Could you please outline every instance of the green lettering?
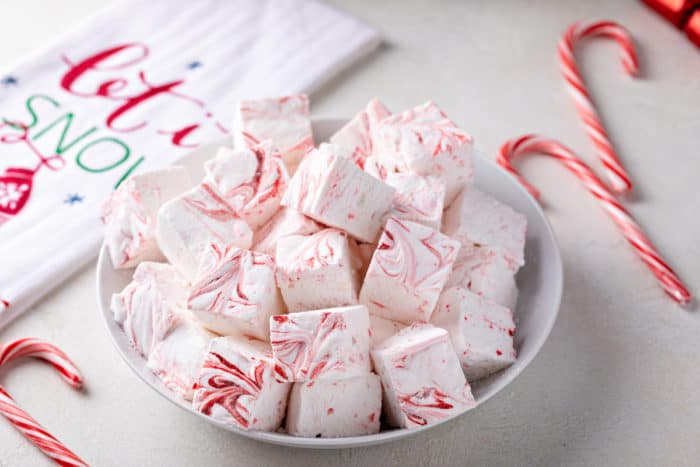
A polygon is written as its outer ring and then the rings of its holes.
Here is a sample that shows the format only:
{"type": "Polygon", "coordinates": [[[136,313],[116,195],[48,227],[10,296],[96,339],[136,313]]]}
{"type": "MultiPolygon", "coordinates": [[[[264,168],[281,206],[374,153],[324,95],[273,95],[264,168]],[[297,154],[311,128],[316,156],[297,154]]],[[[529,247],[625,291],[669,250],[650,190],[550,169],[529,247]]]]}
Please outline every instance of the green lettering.
{"type": "Polygon", "coordinates": [[[83,133],[64,146],[64,142],[67,134],[72,124],[74,115],[71,111],[53,121],[47,126],[33,136],[32,140],[37,140],[65,119],[65,123],[62,128],[60,138],[55,149],[55,153],[59,155],[68,150],[76,144],[97,130],[97,127],[93,127],[83,133]]]}
{"type": "MultiPolygon", "coordinates": [[[[108,171],[118,166],[127,160],[130,154],[130,150],[128,146],[120,140],[110,137],[102,137],[90,142],[81,149],[76,156],[76,162],[79,167],[88,172],[97,173],[108,171]],[[89,166],[83,161],[83,157],[87,155],[86,153],[90,148],[104,143],[104,144],[109,143],[115,144],[123,150],[123,154],[121,158],[111,164],[101,167],[89,166]]],[[[103,149],[97,153],[101,156],[105,154],[105,150],[103,149]]]]}

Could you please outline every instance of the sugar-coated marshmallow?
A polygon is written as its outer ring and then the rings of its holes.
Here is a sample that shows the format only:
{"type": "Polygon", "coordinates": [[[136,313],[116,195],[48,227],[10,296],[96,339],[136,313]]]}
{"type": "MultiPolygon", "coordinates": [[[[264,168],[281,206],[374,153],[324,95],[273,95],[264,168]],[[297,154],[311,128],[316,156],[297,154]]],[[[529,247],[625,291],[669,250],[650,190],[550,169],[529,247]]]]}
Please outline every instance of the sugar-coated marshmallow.
{"type": "Polygon", "coordinates": [[[429,319],[457,256],[461,244],[435,230],[420,224],[389,218],[371,261],[360,292],[359,301],[368,307],[370,312],[379,316],[408,324],[417,321],[429,319]]]}
{"type": "Polygon", "coordinates": [[[156,344],[164,339],[167,334],[174,326],[181,311],[185,306],[188,284],[172,266],[166,263],[142,262],[137,266],[132,280],[121,293],[112,295],[110,307],[114,315],[115,321],[121,325],[130,343],[141,355],[148,357],[156,344]]]}
{"type": "Polygon", "coordinates": [[[437,177],[445,184],[446,190],[445,204],[449,205],[459,191],[472,181],[472,166],[471,157],[473,140],[471,136],[456,127],[434,103],[429,102],[404,112],[387,117],[378,124],[372,135],[373,153],[385,172],[406,172],[426,176],[431,175],[437,177]]]}
{"type": "Polygon", "coordinates": [[[487,246],[500,249],[503,253],[511,270],[515,271],[524,264],[524,249],[526,233],[526,217],[478,189],[471,187],[459,194],[443,215],[443,226],[442,230],[445,234],[457,239],[466,246],[487,246]]]}
{"type": "Polygon", "coordinates": [[[104,202],[102,208],[102,219],[105,224],[105,242],[114,268],[127,268],[135,266],[140,262],[162,260],[163,256],[156,242],[156,217],[158,210],[162,204],[190,188],[191,184],[190,177],[183,167],[173,167],[134,175],[125,180],[104,202]]]}
{"type": "Polygon", "coordinates": [[[270,141],[266,141],[248,148],[234,150],[227,148],[220,148],[216,157],[207,161],[204,166],[206,175],[202,183],[210,186],[219,193],[237,215],[247,222],[250,227],[255,230],[264,224],[277,212],[282,195],[286,188],[289,176],[278,151],[273,149],[270,141]]]}
{"type": "Polygon", "coordinates": [[[453,346],[462,364],[467,381],[473,381],[485,377],[512,364],[516,358],[514,344],[515,324],[510,310],[464,289],[456,287],[446,290],[442,295],[431,320],[432,323],[445,329],[449,332],[453,346]]]}
{"type": "Polygon", "coordinates": [[[438,230],[440,229],[445,197],[445,184],[435,177],[427,177],[405,173],[392,173],[387,174],[386,183],[395,188],[396,192],[389,215],[398,219],[416,222],[438,230]]]}
{"type": "Polygon", "coordinates": [[[319,231],[323,228],[315,221],[292,208],[281,208],[277,212],[265,225],[254,233],[252,249],[274,257],[276,254],[277,241],[284,236],[297,235],[309,235],[319,231]]]}
{"type": "Polygon", "coordinates": [[[234,147],[239,148],[249,147],[270,139],[274,146],[279,149],[284,162],[292,173],[306,152],[313,148],[314,144],[309,113],[309,103],[307,95],[294,95],[282,97],[253,100],[247,100],[240,103],[234,118],[234,147]]]}
{"type": "Polygon", "coordinates": [[[511,310],[515,310],[518,294],[514,273],[510,268],[501,250],[484,246],[476,247],[463,245],[452,268],[452,272],[446,284],[445,289],[457,286],[465,288],[478,295],[482,296],[511,310]]]}
{"type": "Polygon", "coordinates": [[[370,353],[375,368],[381,379],[383,390],[383,410],[386,422],[391,426],[411,428],[430,424],[466,411],[475,406],[471,390],[460,367],[460,363],[451,345],[448,333],[443,329],[424,323],[416,323],[386,340],[370,353]]]}
{"type": "Polygon", "coordinates": [[[381,402],[381,386],[378,376],[369,372],[361,376],[338,380],[295,383],[291,392],[286,422],[287,433],[294,436],[331,438],[329,437],[357,436],[377,433],[380,428],[381,402]]]}
{"type": "Polygon", "coordinates": [[[207,331],[191,317],[185,315],[178,322],[174,328],[166,338],[155,346],[147,362],[147,367],[158,376],[165,386],[185,400],[191,400],[193,396],[193,387],[207,353],[209,343],[215,335],[207,331]]]}
{"type": "Polygon", "coordinates": [[[282,205],[296,209],[308,216],[324,224],[344,230],[357,239],[367,242],[374,242],[378,236],[385,215],[390,209],[395,189],[359,169],[353,162],[341,155],[341,150],[337,145],[323,144],[319,148],[308,153],[291,179],[282,201],[282,205]]]}
{"type": "Polygon", "coordinates": [[[238,217],[222,197],[208,185],[200,185],[164,204],[158,212],[156,234],[159,247],[168,260],[189,280],[195,279],[200,261],[205,252],[215,245],[221,249],[232,246],[246,249],[250,247],[252,242],[252,232],[247,223],[238,217]]]}
{"type": "Polygon", "coordinates": [[[274,316],[270,320],[271,342],[278,376],[281,380],[298,382],[319,380],[342,379],[365,374],[370,370],[369,353],[370,332],[369,317],[366,307],[355,305],[274,316]]]}
{"type": "Polygon", "coordinates": [[[209,349],[194,386],[193,409],[224,423],[248,430],[265,431],[274,431],[279,428],[284,417],[291,383],[279,382],[274,375],[274,363],[269,345],[251,338],[241,338],[224,337],[214,339],[210,342],[209,349]]]}
{"type": "Polygon", "coordinates": [[[330,138],[329,142],[339,145],[347,155],[359,168],[363,168],[366,159],[372,152],[372,143],[371,134],[378,123],[391,114],[391,113],[382,102],[377,99],[372,99],[365,108],[330,138]]]}
{"type": "Polygon", "coordinates": [[[277,266],[277,282],[289,311],[294,312],[355,304],[357,303],[358,283],[358,271],[360,267],[353,258],[350,245],[355,243],[345,233],[336,229],[325,229],[309,236],[288,236],[278,240],[276,258],[277,266]]]}
{"type": "Polygon", "coordinates": [[[249,335],[262,340],[269,340],[269,316],[284,313],[285,307],[275,281],[275,263],[271,257],[262,253],[231,247],[221,250],[215,247],[203,258],[197,278],[193,283],[187,301],[188,307],[204,326],[221,335],[242,334],[249,335]]]}

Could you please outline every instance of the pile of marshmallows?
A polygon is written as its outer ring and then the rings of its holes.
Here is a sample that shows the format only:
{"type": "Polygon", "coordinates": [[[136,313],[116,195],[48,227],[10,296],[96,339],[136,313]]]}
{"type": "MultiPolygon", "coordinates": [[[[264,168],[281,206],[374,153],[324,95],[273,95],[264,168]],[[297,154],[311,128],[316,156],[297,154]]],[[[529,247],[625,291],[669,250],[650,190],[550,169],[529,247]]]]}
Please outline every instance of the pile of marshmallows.
{"type": "Polygon", "coordinates": [[[115,268],[136,267],[132,282],[112,298],[111,310],[133,347],[148,360],[148,367],[173,391],[192,402],[194,409],[223,423],[250,430],[284,430],[294,436],[333,437],[378,433],[381,419],[386,426],[408,428],[430,424],[471,409],[475,404],[469,383],[510,365],[515,359],[513,310],[517,297],[514,273],[524,264],[525,217],[472,186],[472,140],[432,102],[393,115],[376,99],[331,138],[329,143],[314,147],[306,95],[243,102],[237,114],[233,149],[223,148],[205,164],[205,178],[193,187],[186,170],[176,167],[132,176],[104,203],[105,241],[115,268]]]}

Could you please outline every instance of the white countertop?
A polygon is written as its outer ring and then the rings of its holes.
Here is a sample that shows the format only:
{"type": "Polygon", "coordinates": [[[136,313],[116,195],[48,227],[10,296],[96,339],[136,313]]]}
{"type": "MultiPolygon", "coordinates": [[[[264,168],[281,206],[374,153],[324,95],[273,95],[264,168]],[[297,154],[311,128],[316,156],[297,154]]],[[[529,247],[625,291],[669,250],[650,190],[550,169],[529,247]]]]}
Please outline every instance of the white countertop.
{"type": "MultiPolygon", "coordinates": [[[[516,381],[476,411],[413,438],[388,445],[344,451],[304,451],[259,444],[218,429],[178,409],[144,385],[119,358],[95,307],[94,262],[1,333],[0,340],[29,336],[42,337],[62,347],[82,369],[88,386],[85,394],[75,393],[40,363],[24,363],[1,375],[1,381],[18,402],[58,437],[93,465],[277,465],[300,466],[355,465],[695,465],[700,457],[700,355],[700,313],[682,311],[662,291],[610,221],[575,179],[556,163],[535,157],[518,165],[540,189],[562,250],[566,280],[561,313],[551,336],[538,357],[516,381]]],[[[600,170],[559,74],[555,47],[564,28],[575,19],[606,18],[620,21],[632,31],[641,52],[642,79],[633,80],[622,73],[617,47],[606,41],[590,41],[580,53],[582,68],[617,149],[636,185],[636,194],[626,204],[694,294],[700,296],[700,195],[697,186],[700,171],[700,50],[639,2],[606,1],[444,2],[417,1],[387,2],[364,0],[337,4],[382,29],[387,42],[380,52],[312,97],[315,116],[348,116],[376,95],[394,109],[402,109],[431,98],[476,138],[479,147],[492,155],[507,138],[533,131],[558,138],[583,154],[595,169],[600,170]]],[[[0,2],[0,63],[8,63],[43,45],[99,7],[103,1],[56,2],[25,0],[0,2]]],[[[0,466],[49,465],[47,458],[0,419],[0,466]]]]}

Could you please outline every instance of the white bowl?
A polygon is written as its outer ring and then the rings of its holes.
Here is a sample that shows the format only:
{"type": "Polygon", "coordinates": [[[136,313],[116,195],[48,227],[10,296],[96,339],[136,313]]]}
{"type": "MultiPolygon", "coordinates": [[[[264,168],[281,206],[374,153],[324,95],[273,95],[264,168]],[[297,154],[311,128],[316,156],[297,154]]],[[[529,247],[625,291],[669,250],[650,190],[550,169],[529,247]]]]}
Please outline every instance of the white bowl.
{"type": "MultiPolygon", "coordinates": [[[[560,255],[552,229],[538,204],[520,184],[491,160],[476,152],[473,159],[476,186],[527,216],[528,227],[525,252],[526,264],[518,273],[517,280],[520,291],[515,317],[517,325],[516,337],[517,361],[511,366],[471,385],[478,406],[501,390],[515,378],[531,362],[546,340],[555,321],[560,303],[563,279],[560,255]]],[[[338,438],[299,438],[282,433],[250,432],[234,427],[221,424],[193,410],[189,403],[182,400],[162,385],[159,379],[146,368],[144,359],[129,344],[121,328],[117,325],[109,308],[111,295],[121,290],[131,280],[133,269],[119,270],[114,269],[103,244],[99,257],[97,269],[97,291],[99,307],[111,337],[122,357],[137,375],[157,392],[181,408],[235,433],[261,441],[282,445],[309,448],[339,448],[363,446],[383,443],[407,437],[424,430],[432,428],[435,424],[418,428],[386,430],[374,435],[338,438]]],[[[202,162],[214,156],[218,146],[230,144],[228,140],[207,145],[196,150],[181,160],[180,164],[187,167],[196,181],[203,176],[202,162]]],[[[313,121],[313,131],[317,142],[325,141],[343,124],[342,120],[323,119],[313,121]]],[[[469,411],[464,416],[469,417],[469,411]]]]}

